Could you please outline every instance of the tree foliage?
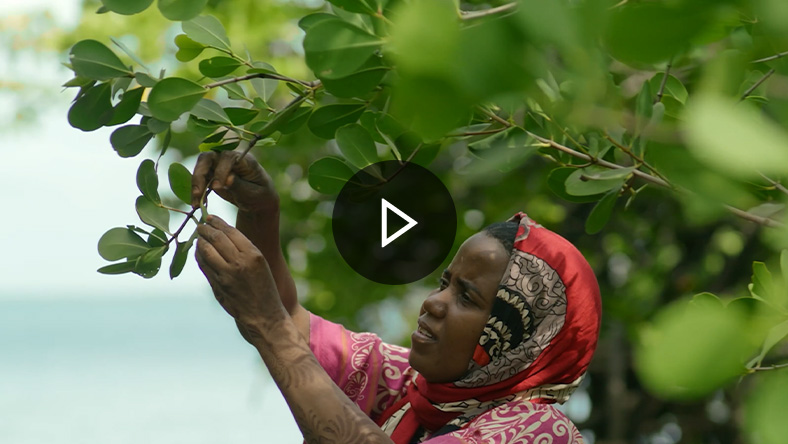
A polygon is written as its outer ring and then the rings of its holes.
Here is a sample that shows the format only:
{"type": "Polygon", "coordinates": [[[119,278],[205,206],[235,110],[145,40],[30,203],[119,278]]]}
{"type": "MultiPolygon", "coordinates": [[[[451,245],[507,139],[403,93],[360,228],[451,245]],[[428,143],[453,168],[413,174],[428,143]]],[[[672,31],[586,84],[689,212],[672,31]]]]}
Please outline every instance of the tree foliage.
{"type": "MultiPolygon", "coordinates": [[[[781,369],[788,329],[788,253],[783,252],[776,267],[754,262],[751,277],[744,262],[788,248],[784,216],[788,162],[788,7],[780,0],[568,1],[523,0],[489,6],[438,0],[334,0],[315,10],[285,6],[303,37],[303,46],[285,45],[286,57],[277,56],[248,33],[256,9],[244,2],[158,0],[102,1],[100,14],[156,17],[156,24],[175,22],[157,33],[167,37],[168,71],[151,72],[143,61],[161,57],[135,51],[100,30],[71,45],[69,66],[76,76],[65,84],[77,90],[68,121],[83,132],[115,126],[109,144],[123,158],[152,155],[139,164],[136,209],[143,225],[112,228],[99,240],[99,253],[112,264],[98,271],[155,276],[172,245],[170,277],[180,274],[195,236],[185,231],[197,214],[187,206],[190,175],[180,163],[162,165],[161,156],[170,148],[189,156],[197,151],[264,148],[263,165],[272,172],[284,195],[283,220],[288,258],[314,309],[358,321],[355,312],[374,319],[375,302],[408,289],[382,289],[340,278],[351,273],[330,245],[330,200],[355,171],[380,160],[420,163],[440,174],[456,198],[465,223],[458,232],[460,240],[482,225],[485,214],[501,219],[525,206],[534,218],[577,242],[598,272],[610,323],[625,326],[634,346],[634,369],[649,392],[668,400],[696,400],[732,385],[740,376],[781,369]],[[158,175],[164,167],[171,191],[162,196],[158,175]],[[237,28],[246,30],[246,42],[230,38],[237,28]]],[[[788,391],[784,378],[747,378],[744,428],[753,442],[778,443],[786,433],[784,421],[769,421],[768,406],[784,406],[788,391]]]]}

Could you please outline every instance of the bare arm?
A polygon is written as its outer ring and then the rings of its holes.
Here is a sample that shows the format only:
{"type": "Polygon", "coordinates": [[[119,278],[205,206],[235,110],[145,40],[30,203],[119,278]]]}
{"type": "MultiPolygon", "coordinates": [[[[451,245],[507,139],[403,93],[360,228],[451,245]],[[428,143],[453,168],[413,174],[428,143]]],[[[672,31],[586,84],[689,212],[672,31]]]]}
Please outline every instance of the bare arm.
{"type": "MultiPolygon", "coordinates": [[[[260,251],[268,263],[284,308],[291,317],[301,335],[309,343],[309,314],[298,302],[295,284],[287,266],[282,250],[279,237],[279,198],[270,177],[253,156],[248,154],[243,159],[237,152],[206,152],[199,156],[193,175],[192,192],[192,206],[197,207],[207,186],[211,186],[216,194],[238,207],[237,227],[260,251]]],[[[246,333],[239,324],[239,329],[246,340],[250,341],[246,333]]]]}
{"type": "Polygon", "coordinates": [[[367,444],[380,443],[392,444],[390,438],[337,387],[322,368],[310,350],[306,341],[282,303],[274,280],[265,257],[243,234],[216,217],[210,217],[208,223],[199,227],[200,236],[195,254],[199,265],[212,287],[217,299],[224,308],[248,334],[250,342],[256,347],[288,404],[307,443],[367,444]]]}

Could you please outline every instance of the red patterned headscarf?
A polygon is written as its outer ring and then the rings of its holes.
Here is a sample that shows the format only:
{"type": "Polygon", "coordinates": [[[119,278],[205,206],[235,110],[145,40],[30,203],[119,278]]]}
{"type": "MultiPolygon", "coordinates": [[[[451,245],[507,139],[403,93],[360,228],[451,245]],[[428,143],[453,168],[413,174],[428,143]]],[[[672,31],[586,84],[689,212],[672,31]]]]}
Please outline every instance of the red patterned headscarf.
{"type": "Polygon", "coordinates": [[[478,343],[467,373],[462,379],[451,383],[430,383],[418,374],[404,397],[384,412],[379,420],[380,425],[396,444],[409,444],[419,428],[437,434],[459,428],[484,411],[515,400],[526,400],[538,403],[564,403],[581,382],[597,345],[601,314],[601,303],[598,285],[592,269],[579,251],[565,239],[535,223],[522,212],[509,219],[519,224],[508,268],[499,286],[490,316],[478,343]]]}

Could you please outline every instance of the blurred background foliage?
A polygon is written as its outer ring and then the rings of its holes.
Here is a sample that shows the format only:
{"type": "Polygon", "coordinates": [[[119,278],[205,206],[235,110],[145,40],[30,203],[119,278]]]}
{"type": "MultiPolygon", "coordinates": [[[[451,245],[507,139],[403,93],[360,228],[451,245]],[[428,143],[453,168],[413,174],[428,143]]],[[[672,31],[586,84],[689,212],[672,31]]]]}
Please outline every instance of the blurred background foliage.
{"type": "MultiPolygon", "coordinates": [[[[216,17],[226,30],[234,58],[266,63],[293,81],[280,81],[270,100],[245,82],[241,100],[219,87],[205,95],[223,107],[243,107],[260,112],[253,122],[223,136],[261,143],[252,151],[275,180],[281,199],[281,241],[304,304],[314,312],[355,329],[374,330],[388,340],[406,344],[423,296],[437,283],[438,274],[402,288],[379,285],[357,276],[342,260],[333,243],[330,220],[333,196],[316,192],[325,181],[309,167],[329,155],[344,160],[352,171],[360,166],[316,119],[297,129],[258,135],[297,96],[303,105],[320,109],[337,103],[358,105],[365,111],[341,123],[359,122],[375,142],[373,155],[386,160],[415,149],[397,138],[409,130],[431,171],[443,179],[455,199],[459,220],[456,246],[488,223],[504,220],[519,210],[578,245],[596,272],[603,295],[604,317],[600,346],[586,382],[566,410],[591,442],[784,443],[788,430],[780,415],[788,410],[787,357],[788,277],[788,233],[783,226],[788,157],[788,4],[781,0],[605,0],[489,2],[322,0],[261,2],[208,0],[201,13],[216,17]],[[371,86],[345,94],[332,80],[372,72],[371,86]],[[348,42],[366,44],[373,49],[356,54],[348,42]]],[[[27,41],[17,33],[12,44],[40,45],[67,53],[80,40],[95,39],[115,51],[124,66],[146,64],[152,77],[178,77],[208,85],[200,61],[223,54],[206,50],[195,58],[177,57],[176,37],[187,29],[152,5],[133,15],[94,12],[117,2],[87,0],[78,28],[27,41]],[[109,39],[115,38],[140,60],[134,60],[109,39]]],[[[181,118],[172,123],[164,121],[145,154],[155,159],[166,140],[178,159],[195,155],[221,125],[208,119],[181,118]],[[195,122],[209,131],[195,131],[195,122]]],[[[140,80],[119,84],[125,76],[85,79],[92,70],[75,66],[81,96],[105,82],[114,86],[112,106],[140,80]]],[[[188,208],[165,190],[161,201],[175,208],[188,208]]],[[[140,109],[147,123],[162,116],[140,109]]],[[[184,21],[197,15],[183,9],[184,21]]],[[[349,85],[364,84],[357,76],[349,85]]]]}

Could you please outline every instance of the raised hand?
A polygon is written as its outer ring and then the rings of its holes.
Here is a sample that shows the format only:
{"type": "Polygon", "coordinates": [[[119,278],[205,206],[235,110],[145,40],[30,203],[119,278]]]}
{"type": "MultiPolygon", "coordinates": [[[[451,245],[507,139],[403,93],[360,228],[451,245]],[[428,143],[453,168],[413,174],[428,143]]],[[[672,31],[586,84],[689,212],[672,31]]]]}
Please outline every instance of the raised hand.
{"type": "Polygon", "coordinates": [[[270,177],[254,157],[250,153],[242,157],[240,153],[232,151],[217,152],[207,152],[200,154],[194,170],[192,182],[192,207],[198,207],[206,187],[210,186],[212,190],[222,198],[235,205],[242,211],[252,213],[278,214],[279,204],[279,199],[270,177]]]}

